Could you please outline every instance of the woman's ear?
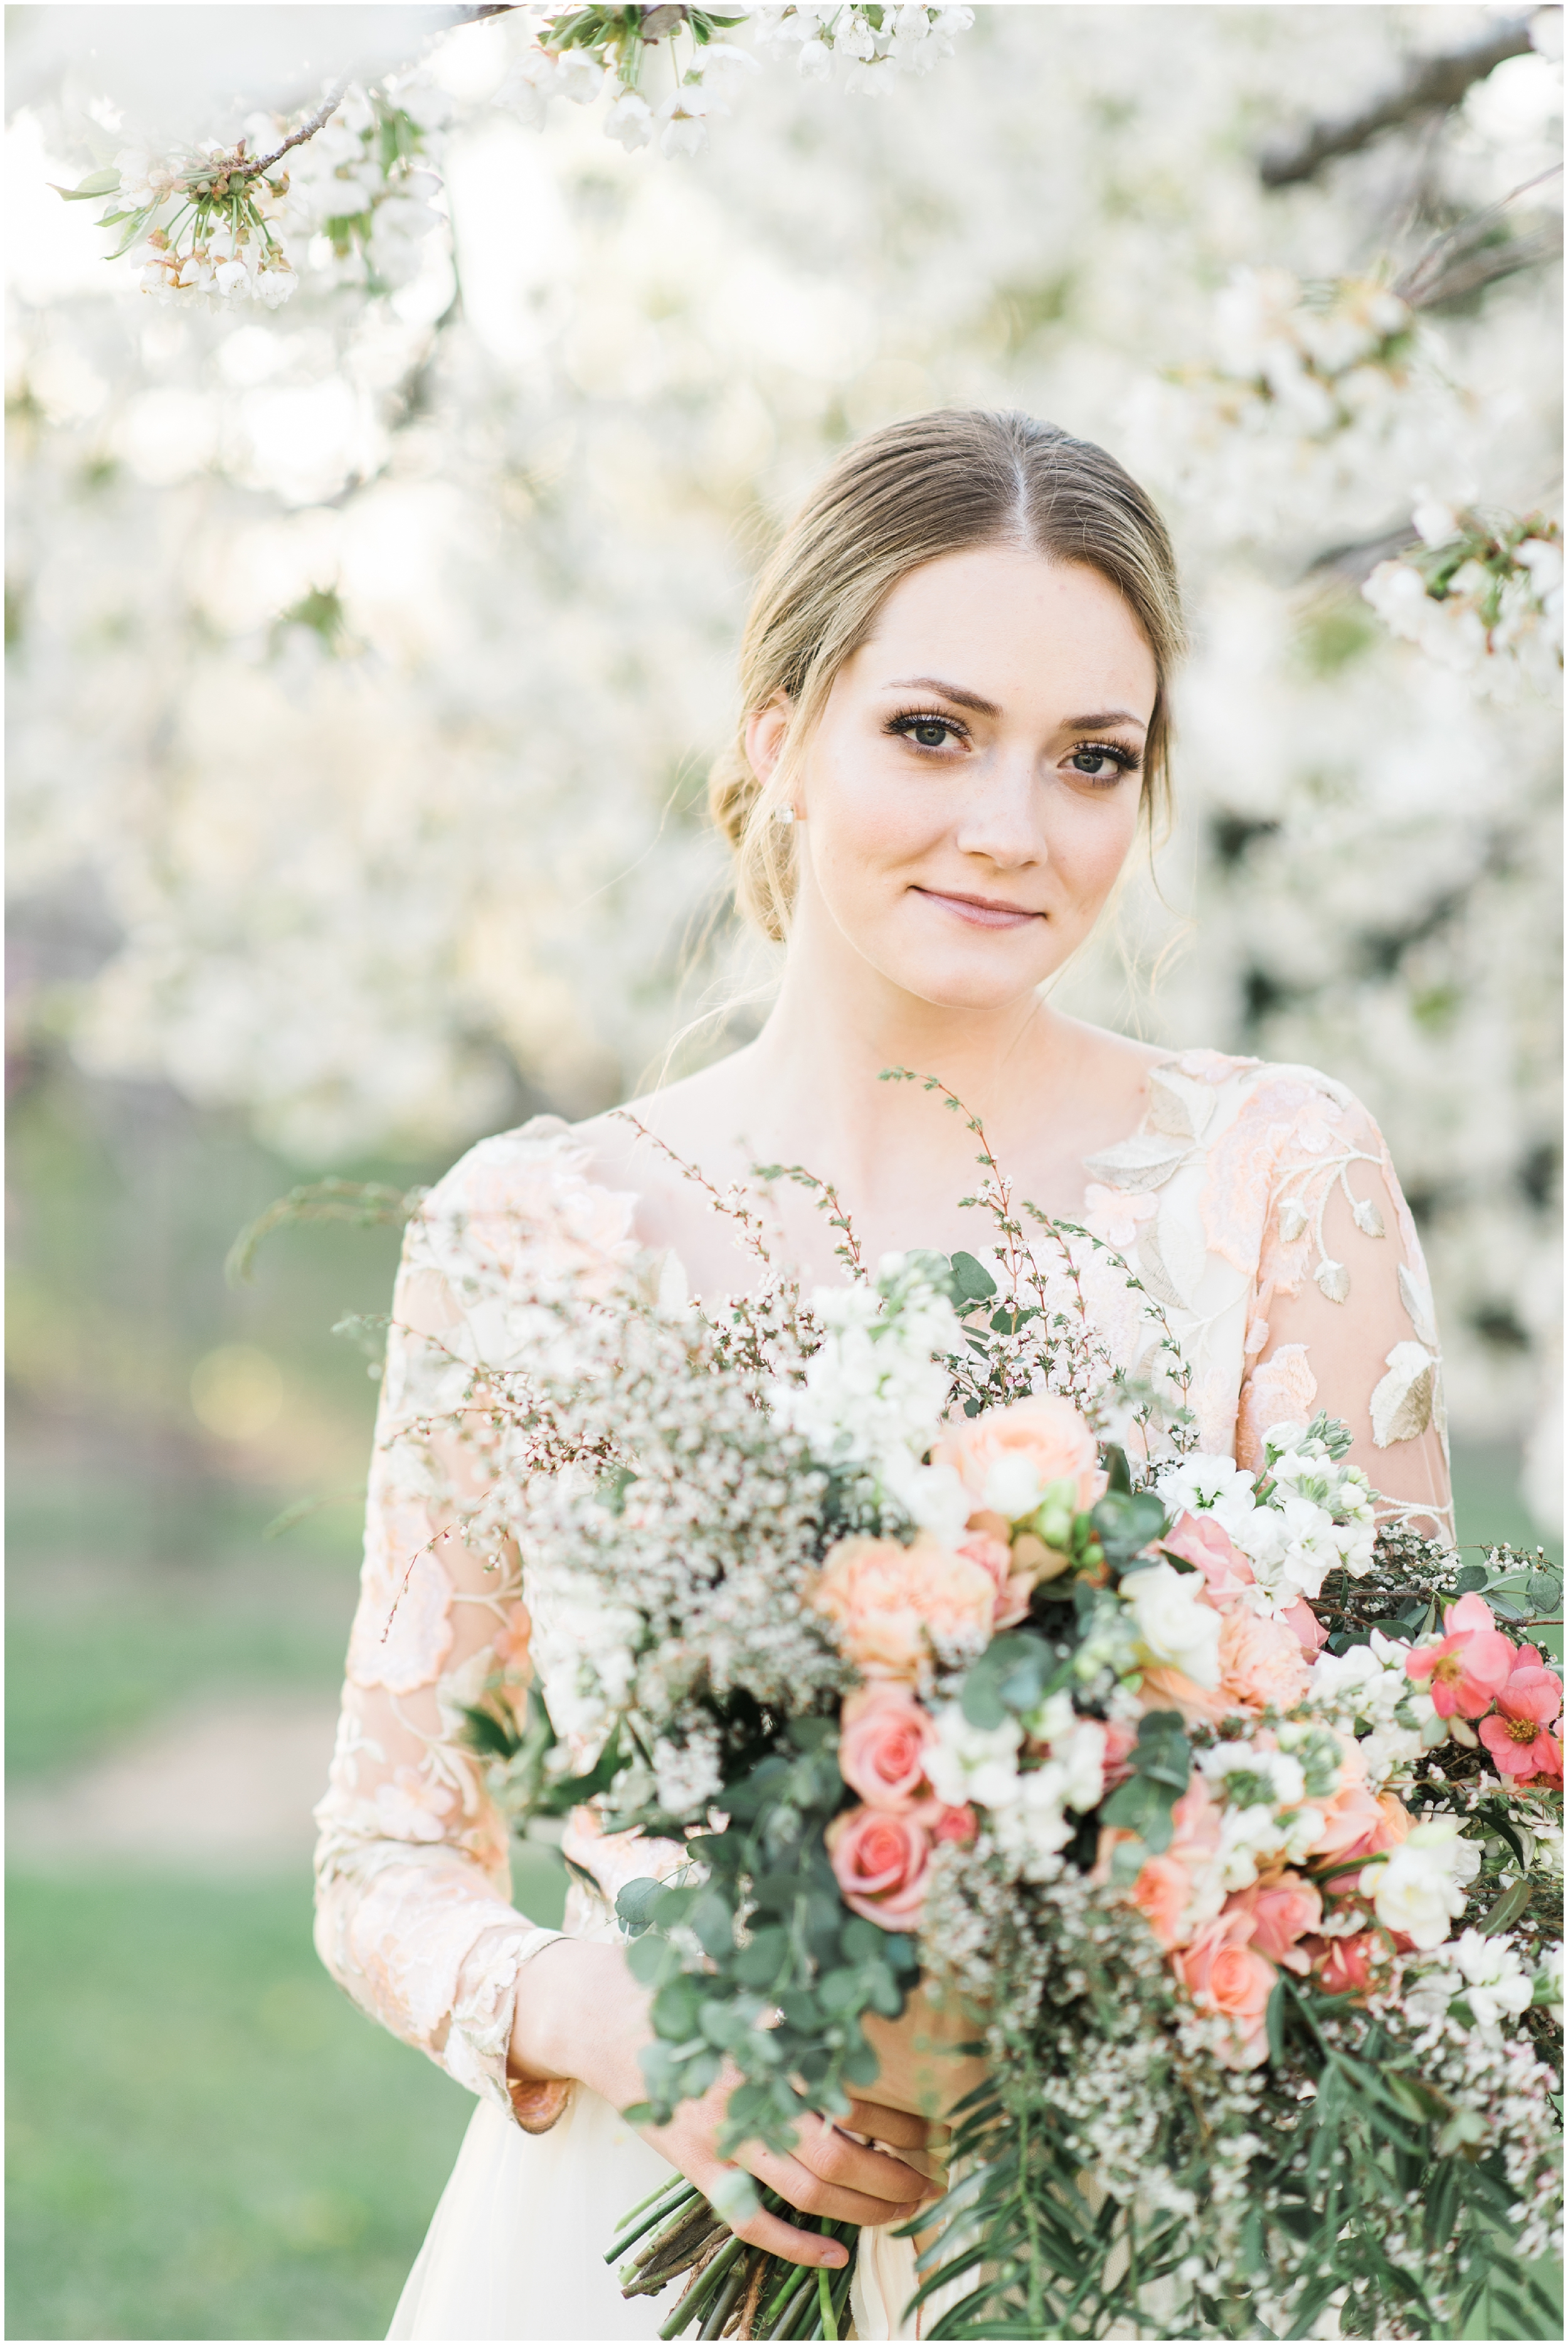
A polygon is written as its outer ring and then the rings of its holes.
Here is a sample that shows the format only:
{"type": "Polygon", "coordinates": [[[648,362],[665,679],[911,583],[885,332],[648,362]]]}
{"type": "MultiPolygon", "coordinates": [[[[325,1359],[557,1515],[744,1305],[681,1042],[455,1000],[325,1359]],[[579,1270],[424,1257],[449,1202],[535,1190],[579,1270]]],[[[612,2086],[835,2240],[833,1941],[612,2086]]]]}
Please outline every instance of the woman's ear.
{"type": "Polygon", "coordinates": [[[771,780],[781,754],[791,712],[791,704],[786,695],[780,691],[762,708],[753,712],[746,721],[744,738],[747,757],[754,775],[764,788],[771,780]]]}

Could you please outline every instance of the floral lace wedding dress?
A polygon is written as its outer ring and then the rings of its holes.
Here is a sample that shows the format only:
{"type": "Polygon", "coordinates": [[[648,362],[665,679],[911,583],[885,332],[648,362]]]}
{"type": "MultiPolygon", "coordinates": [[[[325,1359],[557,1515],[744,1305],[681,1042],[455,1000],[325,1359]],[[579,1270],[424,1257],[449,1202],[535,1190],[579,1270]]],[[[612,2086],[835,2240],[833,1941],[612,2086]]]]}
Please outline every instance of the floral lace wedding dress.
{"type": "MultiPolygon", "coordinates": [[[[505,2069],[515,1996],[529,1993],[530,1964],[559,1934],[527,1922],[510,1903],[506,1833],[460,1740],[463,1711],[499,1667],[520,1666],[527,1650],[526,1568],[501,1585],[447,1528],[431,1485],[423,1423],[451,1405],[453,1361],[495,1359],[494,1304],[463,1304],[464,1261],[515,1269],[527,1251],[569,1244],[625,1261],[637,1252],[637,1199],[592,1186],[567,1126],[544,1118],[477,1146],[433,1192],[409,1232],[397,1292],[371,1484],[361,1599],[353,1628],[338,1747],[319,1817],[318,1947],[331,1974],[367,2012],[478,2096],[477,2110],[389,2332],[396,2339],[652,2339],[671,2309],[665,2298],[624,2300],[602,2256],[622,2214],[669,2176],[669,2167],[602,2098],[582,2086],[510,2083],[505,2069]]],[[[1312,1071],[1193,1051],[1152,1071],[1149,1111],[1136,1135],[1088,1161],[1083,1225],[1135,1268],[1189,1362],[1202,1447],[1253,1464],[1266,1426],[1324,1408],[1348,1421],[1382,1508],[1431,1533],[1451,1524],[1436,1335],[1418,1239],[1380,1133],[1343,1086],[1312,1071]]],[[[574,1869],[564,1934],[613,1941],[616,1892],[675,1853],[601,1835],[580,1811],[563,1843],[574,1869]]],[[[1133,1369],[1152,1341],[1147,1307],[1106,1252],[1078,1241],[1078,1272],[1093,1318],[1115,1362],[1133,1369]]],[[[861,2338],[913,2336],[901,2313],[913,2287],[913,2249],[884,2233],[865,2234],[852,2309],[861,2338]]],[[[559,1728],[571,1732],[574,1625],[534,1603],[531,1653],[559,1728]]],[[[461,1450],[445,1461],[460,1489],[461,1450]]]]}

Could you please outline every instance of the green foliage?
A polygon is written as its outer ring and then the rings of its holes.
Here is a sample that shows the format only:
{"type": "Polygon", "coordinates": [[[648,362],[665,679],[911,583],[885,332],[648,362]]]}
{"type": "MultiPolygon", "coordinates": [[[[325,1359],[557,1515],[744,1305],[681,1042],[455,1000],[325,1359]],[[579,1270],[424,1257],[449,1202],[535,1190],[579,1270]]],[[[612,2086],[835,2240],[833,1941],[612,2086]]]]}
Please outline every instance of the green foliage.
{"type": "Polygon", "coordinates": [[[730,1828],[690,1840],[688,1853],[704,1878],[631,1883],[619,1896],[617,1914],[633,1935],[629,1958],[635,1975],[655,1993],[651,2014],[656,2039],[642,2056],[652,2121],[667,2123],[680,2101],[706,2092],[728,2057],[743,2079],[731,2096],[721,2144],[727,2155],[752,2139],[785,2150],[800,2117],[813,2109],[845,2115],[852,2087],[869,2085],[878,2066],[861,2023],[868,2011],[896,2018],[919,1969],[912,1941],[849,1914],[840,1896],[824,1842],[826,1827],[850,1796],[839,1772],[833,1721],[803,1718],[790,1725],[791,1751],[775,1751],[723,1792],[730,1828]]]}
{"type": "Polygon", "coordinates": [[[1191,1756],[1183,1721],[1179,1711],[1153,1711],[1140,1718],[1137,1744],[1128,1761],[1132,1771],[1103,1804],[1099,1813],[1104,1823],[1134,1832],[1150,1853],[1160,1853],[1168,1846],[1173,1834],[1172,1810],[1189,1784],[1191,1756]]]}

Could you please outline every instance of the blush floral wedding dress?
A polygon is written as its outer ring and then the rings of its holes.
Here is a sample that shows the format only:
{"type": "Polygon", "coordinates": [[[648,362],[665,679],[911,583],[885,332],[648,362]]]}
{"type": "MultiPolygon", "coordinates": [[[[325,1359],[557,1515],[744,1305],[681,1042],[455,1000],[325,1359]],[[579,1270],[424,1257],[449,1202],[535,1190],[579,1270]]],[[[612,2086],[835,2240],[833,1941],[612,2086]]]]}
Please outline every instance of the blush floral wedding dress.
{"type": "MultiPolygon", "coordinates": [[[[569,1128],[544,1117],[477,1146],[429,1196],[409,1231],[395,1301],[371,1479],[362,1590],[351,1636],[338,1747],[319,1817],[317,1946],[332,1976],[372,2016],[477,2096],[476,2112],[389,2330],[394,2339],[652,2339],[671,2309],[664,2298],[625,2300],[602,2257],[622,2215],[671,2174],[664,2160],[586,2086],[509,2081],[506,2062],[516,1996],[528,1995],[531,1964],[561,1933],[533,1925],[511,1904],[506,1832],[461,1741],[462,1713],[498,1670],[536,1670],[559,1730],[572,1733],[574,1623],[528,1597],[526,1559],[504,1584],[466,1552],[433,1488],[428,1435],[470,1363],[497,1359],[493,1304],[464,1305],[465,1262],[522,1275],[531,1250],[567,1245],[623,1262],[638,1254],[638,1198],[592,1185],[569,1128]]],[[[1149,1109],[1137,1133],[1089,1161],[1081,1223],[1102,1245],[1073,1241],[1079,1280],[1111,1362],[1136,1372],[1153,1339],[1147,1311],[1108,1251],[1132,1265],[1182,1349],[1203,1448],[1254,1465],[1265,1427],[1324,1408],[1349,1423],[1381,1508],[1429,1535],[1452,1531],[1436,1332],[1419,1241],[1380,1132],[1342,1085],[1313,1071],[1195,1051],[1152,1071],[1149,1109]]],[[[617,1890],[676,1858],[675,1850],[604,1835],[579,1811],[562,1843],[572,1871],[563,1934],[614,1941],[617,1890]]],[[[912,2337],[913,2248],[884,2231],[864,2234],[852,2308],[863,2339],[912,2337]]],[[[446,1457],[448,1486],[461,1488],[462,1451],[446,1457]]]]}

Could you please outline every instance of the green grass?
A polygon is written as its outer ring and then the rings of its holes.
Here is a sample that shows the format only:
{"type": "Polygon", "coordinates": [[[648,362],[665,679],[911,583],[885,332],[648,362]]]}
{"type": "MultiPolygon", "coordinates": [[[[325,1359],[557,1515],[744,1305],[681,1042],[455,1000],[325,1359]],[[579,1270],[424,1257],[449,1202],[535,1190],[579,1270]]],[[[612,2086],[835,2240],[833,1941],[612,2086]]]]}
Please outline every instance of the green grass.
{"type": "Polygon", "coordinates": [[[232,1888],[144,1877],[77,1886],[13,1876],[9,1888],[10,2124],[8,2335],[25,2338],[375,2338],[382,2335],[473,2106],[469,2096],[368,2022],[327,1980],[309,1944],[309,1884],[303,1879],[232,1888]]]}
{"type": "MultiPolygon", "coordinates": [[[[474,2106],[470,2096],[369,2021],[329,1982],[309,1943],[309,1882],[302,1877],[237,1887],[137,1876],[76,1885],[13,1874],[8,1884],[8,2336],[27,2339],[381,2338],[474,2106]]],[[[521,1897],[542,1921],[559,1919],[561,1875],[557,1861],[523,1854],[518,1867],[521,1897]]]]}

